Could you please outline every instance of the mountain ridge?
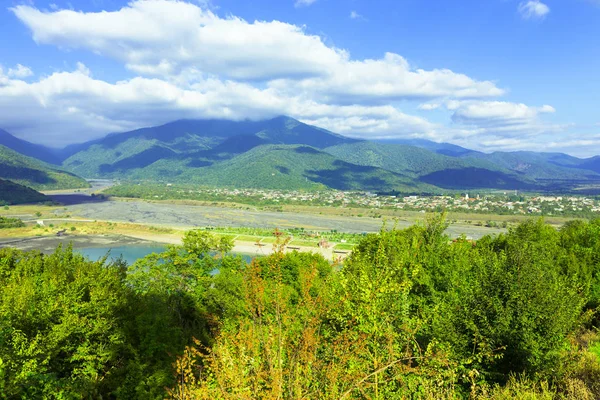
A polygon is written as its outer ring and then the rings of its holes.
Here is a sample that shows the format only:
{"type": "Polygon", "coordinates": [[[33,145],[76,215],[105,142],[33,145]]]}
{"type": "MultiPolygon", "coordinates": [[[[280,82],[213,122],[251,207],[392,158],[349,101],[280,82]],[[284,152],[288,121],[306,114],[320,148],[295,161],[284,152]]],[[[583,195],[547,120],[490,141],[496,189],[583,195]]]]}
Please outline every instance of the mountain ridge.
{"type": "Polygon", "coordinates": [[[41,145],[32,143],[16,137],[3,129],[0,129],[0,144],[17,152],[23,155],[37,159],[44,162],[56,165],[60,165],[62,160],[60,158],[57,154],[57,150],[41,145]]]}
{"type": "MultiPolygon", "coordinates": [[[[351,138],[307,124],[286,116],[259,121],[235,121],[219,119],[190,120],[182,119],[157,126],[110,134],[102,138],[56,150],[54,154],[62,160],[62,167],[74,174],[91,178],[107,178],[141,180],[169,180],[226,185],[236,181],[236,186],[244,186],[238,178],[245,176],[248,185],[256,186],[257,182],[249,177],[261,175],[265,186],[283,186],[277,167],[277,158],[297,162],[282,167],[289,170],[290,185],[305,186],[324,185],[328,187],[374,190],[378,181],[386,191],[394,184],[402,188],[433,189],[490,188],[537,190],[569,190],[580,184],[600,184],[600,156],[582,159],[562,153],[543,153],[522,151],[484,153],[448,143],[439,143],[424,139],[383,139],[370,141],[351,138]],[[307,163],[308,155],[298,156],[297,149],[303,147],[319,154],[313,157],[323,168],[311,168],[307,163]],[[351,185],[346,177],[354,177],[359,184],[351,185]],[[375,175],[380,175],[381,180],[372,179],[375,175]]],[[[18,139],[13,146],[26,146],[27,142],[18,139]]]]}

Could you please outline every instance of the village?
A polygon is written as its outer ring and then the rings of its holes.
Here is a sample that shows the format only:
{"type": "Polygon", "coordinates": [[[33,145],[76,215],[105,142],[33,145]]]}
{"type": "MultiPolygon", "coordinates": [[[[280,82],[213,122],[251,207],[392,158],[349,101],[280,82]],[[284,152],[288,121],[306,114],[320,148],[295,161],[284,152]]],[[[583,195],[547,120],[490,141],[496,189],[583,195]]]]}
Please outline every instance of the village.
{"type": "Polygon", "coordinates": [[[563,196],[538,195],[515,192],[474,193],[457,193],[435,196],[413,195],[383,195],[369,192],[353,191],[295,191],[256,189],[226,189],[220,188],[206,189],[172,188],[178,191],[178,198],[235,202],[239,203],[268,205],[287,204],[376,209],[396,209],[409,211],[432,212],[448,211],[487,214],[549,216],[577,216],[582,217],[600,215],[600,198],[571,195],[563,196]]]}

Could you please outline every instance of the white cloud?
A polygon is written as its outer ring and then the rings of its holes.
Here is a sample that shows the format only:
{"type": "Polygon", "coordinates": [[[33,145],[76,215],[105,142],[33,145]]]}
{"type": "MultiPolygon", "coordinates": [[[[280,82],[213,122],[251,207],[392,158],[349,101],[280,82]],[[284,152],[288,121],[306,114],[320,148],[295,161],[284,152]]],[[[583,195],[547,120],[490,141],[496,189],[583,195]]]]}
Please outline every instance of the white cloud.
{"type": "Polygon", "coordinates": [[[542,19],[550,12],[550,8],[545,4],[538,0],[527,0],[529,1],[524,1],[519,4],[518,10],[521,15],[523,19],[542,19]]]}
{"type": "Polygon", "coordinates": [[[124,62],[129,69],[139,73],[149,73],[153,68],[165,73],[160,67],[167,62],[172,66],[167,73],[177,73],[186,68],[195,67],[208,74],[218,74],[237,79],[264,79],[279,77],[317,75],[326,73],[330,65],[338,62],[347,56],[344,52],[326,46],[318,36],[306,34],[301,27],[277,21],[269,22],[257,21],[250,23],[236,17],[220,18],[210,11],[190,3],[168,0],[142,0],[133,2],[119,10],[112,12],[79,12],[68,10],[45,12],[29,6],[21,5],[12,9],[16,16],[32,30],[34,40],[39,43],[53,44],[63,48],[86,49],[124,62]]]}
{"type": "Polygon", "coordinates": [[[313,77],[300,80],[283,79],[271,81],[270,86],[283,91],[297,93],[311,93],[323,101],[341,103],[367,102],[372,101],[387,102],[391,100],[445,97],[468,98],[478,98],[499,96],[505,93],[502,89],[497,88],[495,84],[489,81],[477,81],[465,75],[456,73],[446,69],[425,70],[412,68],[406,59],[396,54],[387,53],[383,59],[345,62],[334,66],[329,75],[321,77],[313,77]]]}
{"type": "Polygon", "coordinates": [[[295,7],[309,6],[316,2],[318,0],[296,0],[295,3],[295,7]]]}
{"type": "Polygon", "coordinates": [[[7,76],[9,77],[22,79],[33,75],[33,71],[28,67],[24,66],[20,64],[16,64],[15,68],[9,68],[7,72],[7,76]]]}
{"type": "Polygon", "coordinates": [[[449,109],[454,110],[453,120],[462,123],[473,123],[491,125],[511,125],[530,122],[536,120],[540,114],[547,113],[554,113],[555,109],[547,104],[540,107],[533,107],[520,103],[516,103],[497,101],[466,101],[462,102],[452,101],[448,106],[449,109]]]}
{"type": "Polygon", "coordinates": [[[437,109],[441,107],[441,104],[437,103],[423,103],[418,106],[419,109],[422,110],[429,111],[437,109]]]}
{"type": "MultiPolygon", "coordinates": [[[[463,101],[454,100],[445,102],[445,107],[453,112],[452,117],[453,124],[444,133],[444,140],[464,146],[484,151],[497,150],[511,151],[518,150],[547,151],[556,151],[549,143],[557,142],[569,132],[576,128],[572,125],[551,123],[544,120],[544,115],[556,113],[554,107],[547,105],[536,107],[518,103],[498,101],[479,101],[475,100],[463,101]]],[[[574,154],[586,154],[590,149],[580,148],[582,149],[569,149],[574,154]]]]}
{"type": "Polygon", "coordinates": [[[351,11],[350,16],[351,19],[358,20],[364,20],[364,17],[362,15],[355,11],[351,11]]]}
{"type": "Polygon", "coordinates": [[[86,66],[78,62],[76,70],[69,72],[58,72],[33,83],[10,79],[0,71],[0,119],[2,127],[29,140],[50,145],[61,146],[72,142],[92,139],[113,131],[122,131],[166,122],[182,118],[263,119],[285,114],[309,122],[319,121],[322,127],[333,128],[342,133],[364,134],[369,135],[391,133],[410,135],[419,133],[424,134],[435,129],[434,125],[421,118],[407,115],[390,106],[345,106],[322,104],[299,96],[288,97],[270,88],[260,89],[248,84],[211,78],[199,81],[186,88],[160,79],[139,77],[111,84],[94,78],[86,66]],[[44,136],[40,136],[40,129],[43,125],[44,136]]]}
{"type": "Polygon", "coordinates": [[[542,119],[542,115],[554,113],[555,109],[551,106],[532,107],[524,104],[498,101],[450,101],[445,105],[449,110],[453,111],[452,120],[457,128],[452,135],[452,139],[456,139],[477,137],[482,145],[486,145],[486,138],[488,143],[502,143],[501,139],[531,137],[561,132],[569,127],[563,125],[546,123],[542,119]]]}
{"type": "Polygon", "coordinates": [[[449,141],[479,149],[549,148],[550,143],[558,143],[568,127],[544,122],[544,116],[555,111],[550,105],[535,106],[494,100],[505,92],[491,80],[481,80],[443,68],[425,70],[412,65],[402,56],[392,53],[373,59],[353,59],[348,51],[326,45],[321,37],[307,33],[306,28],[278,21],[247,21],[231,16],[223,18],[197,3],[171,0],[136,0],[116,11],[89,13],[66,10],[42,11],[30,6],[20,5],[11,10],[31,30],[34,41],[67,49],[82,49],[119,61],[137,77],[117,82],[106,82],[94,77],[93,70],[80,63],[70,71],[57,72],[34,81],[23,81],[13,72],[0,70],[0,126],[29,140],[58,146],[102,136],[108,132],[123,131],[184,118],[264,119],[284,114],[349,136],[371,138],[394,137],[424,137],[439,141],[449,141]],[[447,126],[404,113],[399,106],[407,101],[417,102],[419,110],[441,110],[435,114],[438,118],[445,111],[452,117],[447,126]]]}
{"type": "Polygon", "coordinates": [[[307,34],[304,28],[278,21],[256,21],[251,23],[235,17],[222,18],[193,4],[175,0],[138,0],[114,12],[88,13],[63,10],[52,12],[44,12],[29,6],[18,6],[12,9],[16,16],[31,29],[36,42],[56,45],[63,48],[83,48],[121,61],[132,71],[145,76],[175,77],[193,70],[227,79],[268,82],[280,80],[282,86],[294,85],[293,90],[317,91],[324,98],[334,99],[360,97],[386,100],[395,98],[448,96],[463,97],[487,97],[500,95],[504,92],[491,81],[479,81],[446,69],[425,70],[414,68],[400,55],[388,53],[382,59],[368,60],[351,60],[349,52],[326,45],[319,36],[307,34]]]}

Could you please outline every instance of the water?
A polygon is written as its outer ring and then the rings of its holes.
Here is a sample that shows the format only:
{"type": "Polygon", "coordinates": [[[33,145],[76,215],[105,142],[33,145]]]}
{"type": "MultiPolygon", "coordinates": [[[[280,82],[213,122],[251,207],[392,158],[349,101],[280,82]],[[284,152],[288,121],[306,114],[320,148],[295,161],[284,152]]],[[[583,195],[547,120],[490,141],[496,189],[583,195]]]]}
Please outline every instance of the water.
{"type": "MultiPolygon", "coordinates": [[[[108,255],[108,260],[122,258],[130,265],[134,263],[137,260],[153,253],[162,253],[166,248],[166,246],[158,245],[134,245],[130,246],[110,247],[88,248],[82,248],[75,251],[87,257],[91,260],[96,261],[107,255],[108,255]]],[[[240,254],[246,262],[250,262],[253,258],[253,256],[245,254],[240,254]]]]}
{"type": "Polygon", "coordinates": [[[162,253],[166,248],[165,246],[157,245],[135,245],[133,246],[110,247],[92,248],[84,248],[76,250],[79,253],[87,257],[91,260],[96,261],[107,255],[108,255],[108,260],[122,258],[130,265],[134,263],[138,259],[153,253],[162,253]]]}

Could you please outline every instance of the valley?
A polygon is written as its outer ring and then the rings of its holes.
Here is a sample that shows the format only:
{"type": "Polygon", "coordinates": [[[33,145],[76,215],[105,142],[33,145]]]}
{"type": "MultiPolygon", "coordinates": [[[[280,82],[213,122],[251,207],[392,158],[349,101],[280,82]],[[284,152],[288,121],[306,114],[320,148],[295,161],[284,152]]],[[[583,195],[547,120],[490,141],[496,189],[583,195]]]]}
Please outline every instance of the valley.
{"type": "Polygon", "coordinates": [[[0,172],[0,399],[97,400],[388,400],[600,400],[600,139],[598,51],[600,1],[503,0],[454,2],[330,0],[124,0],[60,1],[8,0],[0,11],[0,172]]]}
{"type": "Polygon", "coordinates": [[[367,141],[343,136],[284,116],[261,121],[181,120],[158,126],[111,134],[94,141],[53,149],[23,141],[4,131],[0,132],[0,179],[5,179],[2,193],[10,207],[0,215],[21,217],[28,227],[0,232],[0,238],[47,237],[62,229],[72,237],[105,235],[164,243],[179,243],[183,232],[190,229],[208,229],[234,239],[239,251],[254,254],[273,246],[273,230],[278,229],[291,239],[290,248],[320,252],[330,259],[335,251],[348,252],[363,234],[379,232],[383,226],[402,228],[425,223],[428,213],[447,210],[450,225],[446,231],[453,239],[463,235],[471,239],[500,233],[532,216],[545,216],[547,222],[560,226],[570,217],[588,218],[597,214],[600,206],[597,199],[584,196],[600,185],[597,157],[581,159],[558,153],[498,152],[487,154],[453,145],[422,140],[367,141]],[[543,203],[535,193],[557,193],[552,202],[543,203]],[[46,207],[13,204],[47,202],[46,207]],[[323,249],[318,243],[325,238],[332,242],[323,249]],[[510,196],[513,189],[527,196],[510,196]],[[578,196],[566,195],[577,190],[578,196]]]}

